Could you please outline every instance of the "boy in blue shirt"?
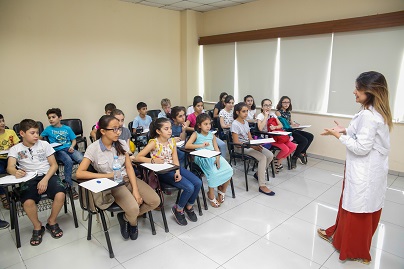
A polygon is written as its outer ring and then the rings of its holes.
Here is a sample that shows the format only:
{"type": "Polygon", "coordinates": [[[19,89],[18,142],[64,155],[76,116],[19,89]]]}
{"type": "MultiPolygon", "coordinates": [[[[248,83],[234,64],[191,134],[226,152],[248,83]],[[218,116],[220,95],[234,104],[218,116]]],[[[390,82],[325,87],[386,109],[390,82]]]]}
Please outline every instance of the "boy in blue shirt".
{"type": "MultiPolygon", "coordinates": [[[[144,131],[149,129],[149,126],[152,121],[152,118],[148,115],[147,114],[147,104],[143,102],[139,102],[137,105],[137,109],[139,113],[139,114],[133,121],[132,129],[132,133],[136,133],[136,128],[140,127],[144,127],[143,128],[144,131]]],[[[140,143],[138,146],[146,145],[147,143],[147,137],[144,135],[140,135],[142,136],[137,136],[136,140],[140,143]]]]}
{"type": "Polygon", "coordinates": [[[40,138],[47,137],[50,143],[60,143],[61,145],[54,148],[55,152],[55,157],[57,161],[61,161],[64,165],[64,174],[66,183],[72,187],[73,196],[74,200],[78,198],[78,194],[73,186],[72,177],[72,168],[75,163],[80,164],[83,158],[82,153],[74,149],[76,145],[76,136],[70,127],[62,124],[60,122],[62,118],[61,110],[58,108],[53,108],[48,110],[46,114],[48,118],[50,125],[41,133],[40,138]]]}

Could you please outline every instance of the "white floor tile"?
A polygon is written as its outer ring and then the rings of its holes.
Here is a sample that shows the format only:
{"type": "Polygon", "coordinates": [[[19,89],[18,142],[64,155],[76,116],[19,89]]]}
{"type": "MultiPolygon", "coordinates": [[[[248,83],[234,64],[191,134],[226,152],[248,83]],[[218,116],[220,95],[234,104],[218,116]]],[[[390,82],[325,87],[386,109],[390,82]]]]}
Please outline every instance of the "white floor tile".
{"type": "Polygon", "coordinates": [[[19,263],[9,267],[6,267],[6,269],[26,269],[26,267],[24,263],[22,262],[19,263]]]}
{"type": "Polygon", "coordinates": [[[291,216],[277,210],[270,208],[253,201],[248,201],[228,211],[221,215],[221,217],[257,235],[262,236],[266,234],[272,230],[291,216]]]}
{"type": "Polygon", "coordinates": [[[401,212],[404,212],[404,205],[392,202],[385,200],[385,205],[382,211],[381,218],[383,220],[399,226],[404,227],[404,214],[401,212]]]}
{"type": "Polygon", "coordinates": [[[313,180],[305,178],[299,176],[295,176],[289,180],[277,186],[279,188],[300,194],[308,197],[315,198],[316,198],[332,187],[331,185],[330,185],[313,180]]]}
{"type": "Polygon", "coordinates": [[[129,269],[134,268],[153,268],[176,269],[181,268],[182,264],[184,268],[203,269],[211,269],[219,267],[219,265],[187,244],[176,238],[175,238],[150,250],[122,264],[124,267],[129,269]],[[188,266],[192,264],[192,267],[188,266]]]}
{"type": "Polygon", "coordinates": [[[400,257],[404,259],[404,229],[401,227],[387,222],[381,221],[378,226],[378,228],[375,233],[372,239],[372,247],[377,248],[389,253],[400,257]]]}
{"type": "Polygon", "coordinates": [[[332,245],[328,243],[317,235],[317,231],[318,227],[315,225],[296,218],[292,217],[270,232],[266,237],[272,242],[281,246],[306,258],[319,264],[323,264],[335,250],[332,245]]]}
{"type": "Polygon", "coordinates": [[[216,218],[207,222],[203,225],[195,228],[187,232],[180,235],[179,238],[187,244],[194,248],[214,261],[219,264],[222,264],[236,255],[254,242],[260,237],[238,226],[220,218],[216,218]]]}
{"type": "Polygon", "coordinates": [[[273,189],[276,193],[276,195],[271,197],[263,194],[260,194],[252,200],[261,204],[275,209],[285,213],[289,215],[293,215],[299,211],[305,206],[315,199],[313,199],[299,194],[297,194],[287,190],[278,188],[277,187],[273,189]]]}
{"type": "Polygon", "coordinates": [[[397,188],[393,186],[389,186],[391,187],[387,187],[386,196],[386,200],[404,205],[404,189],[402,188],[397,188]]]}
{"type": "Polygon", "coordinates": [[[343,176],[344,170],[337,172],[333,171],[325,170],[317,168],[318,165],[321,165],[319,164],[316,165],[305,170],[300,173],[299,172],[299,177],[302,177],[326,184],[330,185],[334,185],[343,179],[343,176]]]}
{"type": "Polygon", "coordinates": [[[2,268],[6,268],[19,263],[23,262],[23,261],[17,248],[9,232],[0,236],[0,267],[2,268]]]}
{"type": "Polygon", "coordinates": [[[224,268],[229,269],[263,268],[272,268],[293,269],[300,268],[298,269],[311,268],[320,268],[320,265],[278,245],[265,239],[261,239],[256,242],[227,262],[223,266],[224,268]]]}
{"type": "Polygon", "coordinates": [[[336,207],[338,207],[339,204],[342,191],[342,183],[334,185],[332,188],[331,188],[326,191],[321,195],[317,198],[317,200],[322,201],[335,206],[336,207]]]}
{"type": "Polygon", "coordinates": [[[337,163],[333,162],[326,161],[322,161],[312,166],[315,168],[329,171],[337,173],[342,175],[344,172],[344,164],[337,163]]]}
{"type": "Polygon", "coordinates": [[[321,201],[315,200],[306,206],[296,214],[293,216],[300,219],[311,223],[319,227],[323,228],[327,228],[335,224],[336,217],[337,215],[338,207],[325,203],[321,201]]]}

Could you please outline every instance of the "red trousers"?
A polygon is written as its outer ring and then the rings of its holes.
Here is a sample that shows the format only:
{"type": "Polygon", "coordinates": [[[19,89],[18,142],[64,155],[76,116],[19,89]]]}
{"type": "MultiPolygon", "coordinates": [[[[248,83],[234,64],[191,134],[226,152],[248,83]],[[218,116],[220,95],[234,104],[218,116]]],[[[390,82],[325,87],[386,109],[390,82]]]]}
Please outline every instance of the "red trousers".
{"type": "MultiPolygon", "coordinates": [[[[341,195],[338,212],[335,224],[327,229],[326,232],[327,236],[333,236],[333,246],[340,251],[339,259],[342,260],[359,258],[371,261],[370,250],[372,238],[378,226],[382,210],[381,209],[372,213],[352,213],[342,208],[342,193],[341,195]]],[[[343,184],[343,190],[344,188],[344,182],[343,184]]]]}

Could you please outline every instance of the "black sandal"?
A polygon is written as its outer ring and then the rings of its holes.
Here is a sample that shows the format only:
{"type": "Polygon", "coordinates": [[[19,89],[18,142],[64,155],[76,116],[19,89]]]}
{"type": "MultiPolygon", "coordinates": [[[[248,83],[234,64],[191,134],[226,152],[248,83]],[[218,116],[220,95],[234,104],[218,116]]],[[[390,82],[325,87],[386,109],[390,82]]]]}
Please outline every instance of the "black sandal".
{"type": "Polygon", "coordinates": [[[58,224],[59,223],[53,224],[55,225],[50,225],[48,222],[46,225],[46,228],[53,238],[58,239],[62,237],[63,236],[63,232],[60,228],[58,224]]]}
{"type": "Polygon", "coordinates": [[[32,236],[30,240],[31,247],[32,246],[39,246],[37,245],[41,244],[43,236],[45,231],[45,227],[43,225],[40,230],[33,230],[32,236]]]}

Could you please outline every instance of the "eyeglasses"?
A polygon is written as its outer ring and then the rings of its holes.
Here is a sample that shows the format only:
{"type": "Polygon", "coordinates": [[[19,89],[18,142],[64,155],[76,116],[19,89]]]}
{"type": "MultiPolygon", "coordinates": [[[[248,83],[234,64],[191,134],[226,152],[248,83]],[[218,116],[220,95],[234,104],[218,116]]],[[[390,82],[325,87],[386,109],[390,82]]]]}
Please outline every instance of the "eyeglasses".
{"type": "Polygon", "coordinates": [[[104,129],[109,131],[110,130],[114,132],[115,133],[117,133],[122,131],[122,127],[117,127],[119,128],[106,128],[104,129]]]}
{"type": "Polygon", "coordinates": [[[272,107],[272,104],[264,104],[263,107],[272,107]]]}
{"type": "Polygon", "coordinates": [[[282,104],[290,104],[290,102],[288,101],[283,101],[282,104]]]}

